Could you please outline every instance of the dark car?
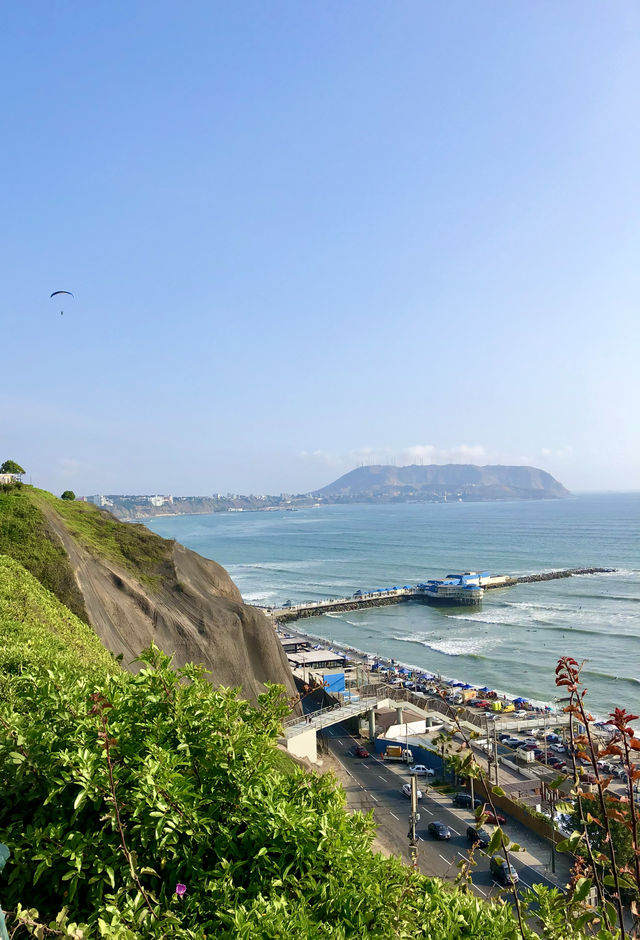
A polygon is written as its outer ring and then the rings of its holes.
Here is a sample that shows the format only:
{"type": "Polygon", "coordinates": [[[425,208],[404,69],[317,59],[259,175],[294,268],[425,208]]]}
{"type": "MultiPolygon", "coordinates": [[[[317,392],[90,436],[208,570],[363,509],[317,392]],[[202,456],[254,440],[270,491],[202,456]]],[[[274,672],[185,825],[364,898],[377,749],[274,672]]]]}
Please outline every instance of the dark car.
{"type": "Polygon", "coordinates": [[[519,881],[519,877],[515,868],[507,863],[504,859],[499,856],[492,856],[490,860],[490,872],[502,885],[516,885],[519,881]]]}
{"type": "Polygon", "coordinates": [[[547,764],[553,768],[553,769],[558,771],[562,771],[566,769],[566,763],[558,758],[553,757],[547,759],[547,764]]]}
{"type": "Polygon", "coordinates": [[[370,756],[369,752],[361,745],[354,745],[353,750],[354,756],[361,758],[369,758],[370,756]]]}
{"type": "Polygon", "coordinates": [[[466,792],[457,792],[453,798],[453,804],[460,807],[467,808],[476,808],[483,805],[483,801],[479,798],[475,797],[472,804],[471,794],[466,792]]]}
{"type": "Polygon", "coordinates": [[[429,822],[428,829],[428,833],[435,838],[441,840],[447,840],[451,838],[451,833],[449,828],[441,822],[437,821],[429,822]]]}
{"type": "Polygon", "coordinates": [[[489,844],[491,836],[483,829],[477,829],[473,826],[469,826],[466,831],[466,835],[469,842],[473,845],[478,845],[482,848],[487,848],[489,844]]]}

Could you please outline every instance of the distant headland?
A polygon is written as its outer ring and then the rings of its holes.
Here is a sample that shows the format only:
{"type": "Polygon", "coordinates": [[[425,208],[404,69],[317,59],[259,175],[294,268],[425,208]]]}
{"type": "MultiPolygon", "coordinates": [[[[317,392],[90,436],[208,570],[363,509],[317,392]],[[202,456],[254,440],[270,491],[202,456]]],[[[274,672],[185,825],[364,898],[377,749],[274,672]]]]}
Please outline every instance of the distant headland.
{"type": "Polygon", "coordinates": [[[229,493],[203,496],[141,495],[93,495],[85,499],[111,511],[116,517],[126,520],[142,519],[160,515],[205,514],[220,512],[289,511],[322,505],[352,503],[449,502],[549,499],[566,498],[570,492],[549,473],[537,468],[525,466],[482,466],[449,464],[445,465],[414,465],[402,467],[387,465],[360,466],[321,489],[301,494],[262,495],[229,493]]]}

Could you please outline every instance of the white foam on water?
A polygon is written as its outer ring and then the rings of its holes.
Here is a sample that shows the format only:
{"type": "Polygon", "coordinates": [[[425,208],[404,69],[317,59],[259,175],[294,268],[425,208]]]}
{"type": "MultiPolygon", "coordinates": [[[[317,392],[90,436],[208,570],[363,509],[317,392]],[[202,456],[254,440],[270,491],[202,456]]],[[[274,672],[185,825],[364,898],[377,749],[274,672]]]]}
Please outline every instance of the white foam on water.
{"type": "Polygon", "coordinates": [[[493,648],[502,641],[493,637],[451,637],[446,639],[422,633],[404,636],[394,636],[393,639],[403,642],[417,643],[431,650],[452,656],[465,655],[478,655],[489,646],[493,648]]]}
{"type": "Polygon", "coordinates": [[[276,596],[276,591],[258,591],[251,593],[243,593],[242,596],[244,601],[247,602],[267,600],[271,598],[276,596]]]}
{"type": "Polygon", "coordinates": [[[353,626],[362,626],[367,625],[371,623],[371,621],[363,620],[354,621],[350,620],[338,613],[328,612],[323,615],[331,619],[335,619],[353,626]]]}

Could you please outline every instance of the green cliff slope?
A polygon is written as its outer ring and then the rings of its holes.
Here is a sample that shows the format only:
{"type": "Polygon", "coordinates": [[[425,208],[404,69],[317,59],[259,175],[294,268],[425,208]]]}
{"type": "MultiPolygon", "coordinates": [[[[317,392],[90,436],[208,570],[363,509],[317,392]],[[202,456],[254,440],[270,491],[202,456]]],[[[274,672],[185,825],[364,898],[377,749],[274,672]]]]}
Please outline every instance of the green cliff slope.
{"type": "Polygon", "coordinates": [[[214,561],[203,558],[173,541],[162,539],[141,525],[126,524],[91,504],[59,499],[44,491],[23,485],[0,493],[0,551],[21,563],[79,617],[91,625],[105,646],[133,670],[140,652],[154,643],[172,657],[178,667],[190,662],[203,663],[215,684],[240,688],[244,696],[255,703],[268,681],[282,684],[292,696],[296,692],[288,662],[272,626],[261,611],[243,603],[241,595],[225,570],[214,561]]]}

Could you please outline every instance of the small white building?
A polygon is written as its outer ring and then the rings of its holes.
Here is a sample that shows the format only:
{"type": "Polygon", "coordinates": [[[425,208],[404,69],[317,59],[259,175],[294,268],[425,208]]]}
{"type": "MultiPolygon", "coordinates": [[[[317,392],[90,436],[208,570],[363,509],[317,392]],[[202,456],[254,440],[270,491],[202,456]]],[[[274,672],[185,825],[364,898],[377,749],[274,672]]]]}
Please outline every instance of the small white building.
{"type": "Polygon", "coordinates": [[[0,474],[0,484],[12,484],[18,482],[19,478],[17,474],[8,473],[0,474]]]}

